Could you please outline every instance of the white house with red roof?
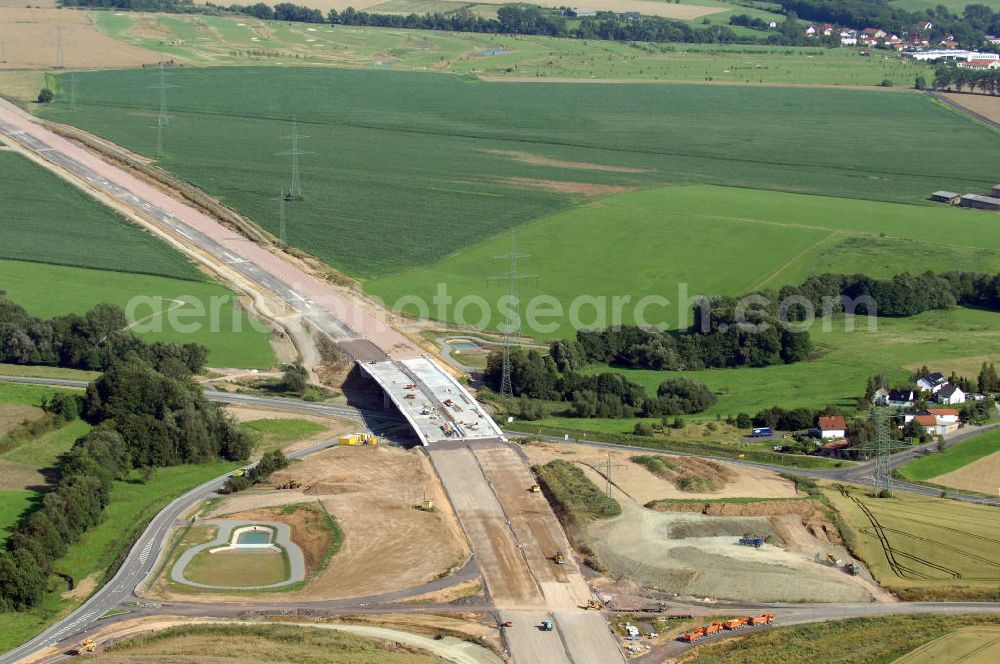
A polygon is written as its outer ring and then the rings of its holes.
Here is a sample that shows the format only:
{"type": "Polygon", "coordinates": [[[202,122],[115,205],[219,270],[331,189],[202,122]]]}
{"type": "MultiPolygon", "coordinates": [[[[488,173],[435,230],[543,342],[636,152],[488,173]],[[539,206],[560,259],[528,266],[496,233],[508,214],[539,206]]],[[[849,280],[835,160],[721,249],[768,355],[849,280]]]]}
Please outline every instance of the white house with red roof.
{"type": "Polygon", "coordinates": [[[835,439],[844,438],[846,433],[846,421],[844,416],[823,416],[818,418],[818,428],[822,439],[835,439]]]}

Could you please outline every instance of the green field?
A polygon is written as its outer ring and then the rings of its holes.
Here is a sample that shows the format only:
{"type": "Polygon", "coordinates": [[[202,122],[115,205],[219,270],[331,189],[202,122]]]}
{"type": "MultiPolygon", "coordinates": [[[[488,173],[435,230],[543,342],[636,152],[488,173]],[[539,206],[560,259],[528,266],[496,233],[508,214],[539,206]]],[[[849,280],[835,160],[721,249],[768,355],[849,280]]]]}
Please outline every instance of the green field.
{"type": "MultiPolygon", "coordinates": [[[[69,547],[68,554],[54,563],[55,571],[71,576],[77,583],[93,575],[95,580],[103,579],[103,574],[138,534],[148,521],[172,499],[208,480],[222,475],[241,465],[233,462],[215,462],[207,464],[156,469],[150,480],[145,483],[137,480],[115,482],[103,522],[85,533],[77,543],[69,547]]],[[[79,604],[85,597],[61,598],[66,589],[66,583],[53,576],[50,581],[51,590],[36,608],[24,613],[0,613],[0,650],[5,651],[18,645],[79,604]]]]}
{"type": "Polygon", "coordinates": [[[909,653],[895,662],[895,664],[940,664],[944,662],[954,662],[964,664],[991,664],[1000,658],[1000,626],[994,624],[975,627],[966,627],[941,637],[909,653]]]}
{"type": "Polygon", "coordinates": [[[3,240],[0,244],[0,258],[97,268],[107,270],[158,275],[193,281],[204,281],[204,276],[182,255],[60,178],[17,153],[0,151],[0,217],[3,221],[3,240]]]}
{"type": "Polygon", "coordinates": [[[926,481],[944,474],[949,473],[994,453],[1000,451],[1000,429],[994,429],[947,448],[944,452],[932,454],[918,459],[903,466],[898,469],[899,474],[906,479],[920,481],[926,481]]]}
{"type": "Polygon", "coordinates": [[[139,336],[150,341],[204,344],[210,349],[208,364],[215,367],[266,368],[273,364],[274,356],[268,340],[269,332],[254,327],[246,314],[235,307],[236,297],[231,291],[211,282],[185,281],[149,275],[131,274],[17,261],[0,260],[0,289],[7,291],[7,296],[36,316],[44,318],[71,313],[82,313],[100,303],[111,303],[123,307],[132,320],[146,321],[132,329],[139,336]],[[177,306],[172,300],[184,301],[185,306],[177,306]]]}
{"type": "Polygon", "coordinates": [[[194,557],[185,569],[185,578],[195,582],[210,585],[236,587],[260,585],[269,585],[287,580],[289,574],[287,556],[284,552],[275,552],[239,551],[211,553],[207,550],[203,550],[194,557]]]}
{"type": "MultiPolygon", "coordinates": [[[[738,639],[727,639],[702,645],[678,660],[687,664],[782,664],[793,662],[809,662],[813,664],[888,664],[923,644],[962,628],[981,630],[997,624],[998,620],[995,616],[930,615],[923,614],[832,620],[750,633],[738,639]]],[[[944,664],[963,662],[983,664],[994,660],[952,659],[950,651],[944,658],[931,660],[913,660],[906,658],[899,661],[944,664]]]]}
{"type": "MultiPolygon", "coordinates": [[[[414,71],[443,71],[495,76],[639,79],[643,80],[875,86],[887,78],[900,87],[911,86],[918,73],[931,71],[927,66],[894,56],[861,58],[857,49],[839,49],[737,45],[647,44],[526,36],[511,36],[365,27],[327,26],[261,21],[249,17],[167,16],[154,14],[91,12],[98,27],[111,36],[163,54],[188,65],[269,65],[323,64],[414,71]],[[486,56],[494,48],[513,52],[486,56]]],[[[432,6],[446,14],[460,3],[432,0],[393,0],[380,6],[384,13],[422,12],[432,6]]],[[[731,14],[747,14],[767,20],[773,15],[746,7],[710,1],[703,4],[725,9],[707,17],[711,24],[727,25],[731,14]]],[[[472,5],[469,10],[478,15],[495,14],[496,6],[472,5]]],[[[735,26],[736,33],[760,37],[762,33],[735,26]]],[[[702,28],[701,17],[687,22],[702,28]]]]}
{"type": "MultiPolygon", "coordinates": [[[[929,270],[1000,271],[1000,224],[989,214],[946,206],[918,206],[702,185],[656,189],[622,194],[523,226],[517,233],[517,250],[533,257],[523,269],[538,276],[518,285],[524,308],[523,334],[541,337],[571,337],[577,327],[566,314],[555,329],[539,329],[553,319],[539,317],[537,328],[529,317],[531,298],[555,297],[568,315],[574,297],[584,295],[602,298],[608,311],[604,325],[633,323],[634,306],[625,306],[621,320],[611,320],[612,297],[629,296],[633,304],[649,293],[668,297],[672,306],[651,306],[645,313],[646,324],[667,324],[672,330],[688,325],[688,307],[680,311],[676,303],[704,295],[723,294],[735,295],[762,288],[778,288],[824,272],[861,273],[878,277],[929,270]],[[687,299],[682,301],[677,287],[686,286],[687,299]]],[[[501,236],[480,243],[428,267],[369,281],[365,288],[391,305],[412,294],[429,303],[441,283],[456,300],[468,296],[484,296],[491,304],[490,328],[503,324],[497,300],[507,289],[490,285],[489,279],[504,269],[492,259],[509,251],[509,237],[501,236]]],[[[456,307],[450,307],[448,321],[476,324],[481,310],[471,307],[459,321],[456,307]]],[[[594,308],[588,308],[579,315],[582,323],[591,324],[594,308]]]]}
{"type": "Polygon", "coordinates": [[[37,502],[38,495],[35,491],[25,490],[0,490],[0,546],[4,545],[23,513],[37,502]]]}
{"type": "Polygon", "coordinates": [[[916,495],[897,491],[892,498],[874,499],[861,487],[844,487],[842,492],[831,486],[826,494],[846,525],[845,541],[853,553],[864,561],[880,585],[908,601],[937,599],[995,601],[1000,597],[1000,561],[995,554],[1000,543],[996,526],[1000,508],[916,495]]]}
{"type": "Polygon", "coordinates": [[[955,14],[961,15],[965,7],[972,4],[984,5],[991,8],[995,12],[1000,10],[1000,0],[890,0],[892,6],[911,11],[918,11],[924,9],[934,9],[940,6],[944,6],[950,11],[955,14]]]}
{"type": "MultiPolygon", "coordinates": [[[[834,319],[831,331],[823,332],[817,324],[810,332],[817,355],[810,361],[759,368],[718,369],[693,372],[668,372],[614,368],[629,379],[645,386],[648,393],[654,394],[660,383],[671,377],[684,376],[705,384],[717,394],[718,402],[706,411],[687,419],[735,415],[740,412],[751,414],[771,406],[820,408],[830,404],[853,409],[869,377],[885,372],[891,382],[908,381],[913,371],[925,364],[948,375],[953,370],[960,375],[975,376],[983,359],[1000,355],[1000,314],[970,309],[956,309],[929,312],[905,319],[879,318],[877,330],[868,331],[865,317],[855,319],[856,331],[846,332],[843,318],[834,319]]],[[[543,425],[615,433],[631,433],[635,420],[613,420],[566,418],[548,418],[536,422],[543,425]]],[[[599,366],[588,369],[595,372],[608,370],[599,366]]]]}
{"type": "MultiPolygon", "coordinates": [[[[674,183],[709,183],[919,203],[933,190],[988,191],[1000,163],[1000,136],[921,96],[872,91],[684,85],[495,84],[444,75],[303,68],[245,68],[177,69],[171,78],[173,115],[162,166],[201,186],[274,232],[279,216],[274,198],[287,181],[289,161],[274,154],[288,148],[292,117],[297,116],[308,154],[301,159],[305,200],[288,206],[288,241],[359,277],[372,277],[430,264],[502,231],[623,188],[645,188],[674,183]],[[921,156],[932,153],[963,153],[963,169],[921,156]],[[852,146],[879,145],[862,156],[843,143],[848,135],[852,146]],[[574,122],[565,121],[565,108],[574,108],[574,122]],[[920,127],[921,141],[912,140],[914,128],[920,127]]],[[[46,117],[71,122],[147,155],[155,148],[155,133],[149,128],[155,100],[147,92],[151,74],[138,70],[79,74],[78,111],[73,114],[62,101],[42,111],[46,117]]]]}
{"type": "MultiPolygon", "coordinates": [[[[87,434],[91,426],[82,420],[75,420],[43,435],[32,441],[0,455],[1,458],[11,462],[43,468],[51,467],[55,465],[61,455],[70,450],[76,440],[87,434]]],[[[50,395],[53,390],[49,389],[50,395]]]]}

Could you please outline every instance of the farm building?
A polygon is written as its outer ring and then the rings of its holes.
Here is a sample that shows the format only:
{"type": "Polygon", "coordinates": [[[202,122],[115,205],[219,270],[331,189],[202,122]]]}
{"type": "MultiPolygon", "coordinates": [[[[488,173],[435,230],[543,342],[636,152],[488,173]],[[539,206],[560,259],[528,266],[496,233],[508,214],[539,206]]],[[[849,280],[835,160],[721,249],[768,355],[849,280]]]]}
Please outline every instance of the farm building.
{"type": "Polygon", "coordinates": [[[959,204],[961,198],[959,194],[953,192],[943,191],[937,191],[930,195],[930,200],[937,202],[946,203],[953,205],[959,204]]]}
{"type": "Polygon", "coordinates": [[[826,417],[820,417],[818,423],[818,427],[820,431],[821,438],[826,439],[840,439],[844,437],[846,432],[846,419],[842,416],[830,416],[826,417]]]}
{"type": "Polygon", "coordinates": [[[993,186],[992,191],[992,196],[996,198],[1000,198],[1000,184],[997,184],[993,186]]]}
{"type": "Polygon", "coordinates": [[[849,441],[843,439],[828,441],[820,447],[820,455],[825,456],[840,458],[845,454],[845,448],[849,448],[850,444],[849,441]]]}
{"type": "Polygon", "coordinates": [[[961,196],[959,204],[962,207],[971,208],[994,211],[1000,211],[1000,198],[996,198],[988,196],[984,196],[970,193],[961,196]]]}

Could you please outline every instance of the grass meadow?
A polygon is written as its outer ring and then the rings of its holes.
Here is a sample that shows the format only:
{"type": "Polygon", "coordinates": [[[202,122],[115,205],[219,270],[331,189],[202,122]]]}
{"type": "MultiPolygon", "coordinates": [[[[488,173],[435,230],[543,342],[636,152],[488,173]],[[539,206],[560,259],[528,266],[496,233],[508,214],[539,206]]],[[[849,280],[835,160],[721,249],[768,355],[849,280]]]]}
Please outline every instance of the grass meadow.
{"type": "MultiPolygon", "coordinates": [[[[1000,136],[923,97],[874,91],[688,85],[498,84],[444,75],[309,68],[240,68],[183,69],[170,72],[172,117],[161,166],[202,187],[274,232],[278,225],[277,194],[288,184],[289,158],[281,156],[295,116],[308,154],[300,158],[305,199],[287,206],[289,242],[360,278],[370,278],[428,265],[508,229],[623,189],[679,184],[717,184],[899,202],[920,202],[933,190],[987,191],[1000,165],[1000,136]],[[963,154],[962,169],[926,154],[963,154]],[[566,108],[575,109],[572,123],[565,119],[566,108]]],[[[147,155],[155,150],[155,132],[149,128],[156,107],[150,71],[135,70],[78,74],[78,111],[69,111],[63,93],[58,103],[42,111],[46,117],[75,124],[147,155]]]]}
{"type": "Polygon", "coordinates": [[[996,528],[997,507],[896,492],[892,498],[872,499],[864,488],[851,486],[840,489],[832,487],[825,492],[846,526],[845,541],[853,552],[863,560],[880,585],[907,601],[924,600],[966,600],[996,601],[1000,594],[1000,563],[995,554],[1000,541],[996,528]]]}
{"type": "Polygon", "coordinates": [[[994,453],[1000,451],[1000,429],[995,429],[949,447],[945,451],[922,457],[899,468],[898,473],[906,479],[920,481],[927,481],[944,474],[949,473],[994,453]]]}
{"type": "Polygon", "coordinates": [[[142,338],[151,341],[203,344],[210,349],[208,364],[215,367],[268,368],[274,363],[274,355],[269,343],[269,332],[253,328],[246,313],[235,307],[236,297],[231,291],[211,282],[185,281],[155,276],[104,271],[17,261],[0,260],[0,286],[13,301],[23,306],[33,315],[45,318],[72,313],[80,314],[100,303],[116,304],[124,308],[133,321],[145,321],[132,329],[142,338]],[[173,300],[184,302],[184,306],[176,305],[173,300]]]}
{"type": "MultiPolygon", "coordinates": [[[[407,71],[436,71],[495,76],[678,81],[875,86],[887,78],[900,87],[912,86],[915,76],[931,68],[890,54],[862,58],[856,48],[842,48],[624,43],[529,36],[511,36],[351,26],[310,25],[257,20],[250,17],[218,17],[106,12],[90,12],[97,26],[109,36],[173,58],[189,66],[326,64],[407,71]],[[491,54],[495,48],[512,53],[491,54]]],[[[496,6],[421,0],[392,0],[376,8],[386,13],[439,11],[446,14],[464,6],[477,15],[495,15],[496,6]]],[[[731,14],[750,14],[768,20],[772,15],[748,7],[705,1],[724,10],[707,16],[711,24],[727,25],[731,14]]],[[[759,36],[759,32],[733,26],[737,33],[759,36]]],[[[702,17],[688,22],[703,28],[702,17]]]]}
{"type": "Polygon", "coordinates": [[[0,244],[0,259],[11,259],[85,267],[122,272],[150,274],[192,281],[205,281],[204,277],[186,257],[49,171],[14,152],[0,151],[0,215],[3,240],[0,244]]]}
{"type": "MultiPolygon", "coordinates": [[[[659,294],[672,301],[669,307],[650,307],[644,312],[647,324],[667,324],[672,330],[688,325],[688,306],[680,307],[679,285],[684,284],[688,298],[718,294],[737,295],[754,289],[777,288],[824,272],[857,273],[885,277],[904,272],[935,270],[1000,271],[1000,225],[992,214],[941,206],[909,205],[701,185],[645,190],[617,195],[522,226],[517,233],[517,249],[531,257],[522,270],[537,275],[518,284],[523,303],[537,296],[553,296],[567,313],[576,296],[630,297],[633,304],[647,294],[659,294]]],[[[391,305],[413,294],[428,303],[443,283],[456,301],[467,296],[483,296],[493,304],[506,290],[506,284],[491,285],[489,279],[507,268],[492,259],[509,251],[510,237],[500,235],[456,253],[426,269],[416,269],[366,282],[366,290],[391,305]]],[[[575,327],[565,315],[554,330],[540,327],[556,319],[537,317],[540,325],[533,329],[525,309],[524,334],[545,338],[573,336],[575,327]]],[[[502,311],[494,304],[487,328],[502,325],[502,311]]],[[[463,315],[471,325],[480,318],[479,309],[471,308],[463,315]]],[[[633,323],[634,306],[625,306],[621,323],[633,323]]],[[[584,323],[595,317],[592,307],[579,315],[584,323]]],[[[458,307],[451,307],[447,321],[457,322],[458,307]]],[[[416,307],[402,309],[416,315],[416,307]]]]}

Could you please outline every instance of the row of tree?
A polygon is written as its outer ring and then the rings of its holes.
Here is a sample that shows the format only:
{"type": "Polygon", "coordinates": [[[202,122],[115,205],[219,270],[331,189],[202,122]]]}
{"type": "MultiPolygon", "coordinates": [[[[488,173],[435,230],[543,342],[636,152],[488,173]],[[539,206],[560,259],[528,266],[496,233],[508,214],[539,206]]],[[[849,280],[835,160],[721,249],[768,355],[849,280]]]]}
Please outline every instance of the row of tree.
{"type": "Polygon", "coordinates": [[[11,301],[0,290],[0,362],[21,365],[41,365],[102,371],[121,358],[132,356],[142,359],[162,371],[176,375],[196,373],[203,368],[208,356],[208,348],[195,344],[143,343],[128,330],[129,321],[121,308],[113,305],[99,304],[83,315],[71,314],[46,320],[30,316],[23,307],[11,301]]]}
{"type": "Polygon", "coordinates": [[[978,88],[983,94],[1000,95],[1000,70],[969,69],[950,66],[939,66],[935,72],[934,81],[934,88],[941,90],[955,90],[961,92],[967,87],[972,93],[978,88]]]}
{"type": "MultiPolygon", "coordinates": [[[[568,403],[567,415],[586,418],[615,418],[664,416],[700,412],[712,406],[717,398],[706,386],[686,378],[672,378],[660,384],[655,396],[649,396],[642,385],[628,380],[621,373],[607,372],[592,375],[579,373],[568,366],[559,367],[551,355],[545,356],[534,350],[512,350],[510,354],[511,382],[514,396],[535,399],[568,403]]],[[[503,360],[501,351],[492,351],[488,358],[484,381],[495,391],[500,391],[503,371],[503,360]]],[[[541,416],[541,412],[522,399],[520,414],[527,417],[541,416]]]]}

